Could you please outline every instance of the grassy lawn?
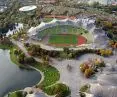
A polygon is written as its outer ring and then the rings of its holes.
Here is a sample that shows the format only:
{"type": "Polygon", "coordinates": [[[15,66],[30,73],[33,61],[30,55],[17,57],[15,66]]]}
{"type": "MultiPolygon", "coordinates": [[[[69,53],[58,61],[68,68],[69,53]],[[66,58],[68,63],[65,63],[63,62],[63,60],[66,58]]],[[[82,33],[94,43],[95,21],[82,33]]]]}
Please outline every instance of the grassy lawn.
{"type": "Polygon", "coordinates": [[[42,72],[44,73],[44,80],[38,85],[43,88],[44,88],[53,84],[54,84],[59,80],[60,76],[60,75],[57,69],[51,66],[43,66],[42,64],[38,63],[33,66],[38,69],[42,72]]]}
{"type": "Polygon", "coordinates": [[[0,49],[8,49],[12,48],[12,45],[10,45],[4,44],[6,45],[0,44],[0,49]]]}
{"type": "Polygon", "coordinates": [[[8,97],[23,97],[22,92],[20,91],[16,91],[18,92],[9,93],[8,97]]]}
{"type": "Polygon", "coordinates": [[[50,36],[49,43],[52,44],[77,44],[78,42],[78,38],[77,37],[79,36],[75,35],[67,35],[58,34],[50,36]]]}
{"type": "Polygon", "coordinates": [[[16,93],[12,93],[8,96],[11,97],[18,97],[16,93]]]}
{"type": "MultiPolygon", "coordinates": [[[[60,93],[65,93],[63,94],[64,96],[64,97],[68,96],[70,94],[70,90],[69,87],[64,84],[60,83],[58,83],[50,87],[45,88],[44,92],[45,90],[46,92],[46,93],[50,95],[54,95],[58,94],[58,90],[60,93]]],[[[60,97],[61,97],[61,96],[60,95],[60,97]]]]}

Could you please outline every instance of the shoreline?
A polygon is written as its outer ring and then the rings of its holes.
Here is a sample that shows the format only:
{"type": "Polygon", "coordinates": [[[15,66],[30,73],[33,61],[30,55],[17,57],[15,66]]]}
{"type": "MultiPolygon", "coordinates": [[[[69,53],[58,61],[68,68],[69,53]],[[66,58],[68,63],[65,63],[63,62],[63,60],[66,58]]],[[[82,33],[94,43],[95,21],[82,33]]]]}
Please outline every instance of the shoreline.
{"type": "MultiPolygon", "coordinates": [[[[40,81],[36,83],[36,84],[32,86],[31,87],[35,86],[35,85],[38,85],[44,80],[44,75],[41,71],[36,68],[32,66],[29,66],[30,68],[35,70],[36,71],[40,73],[41,77],[40,81]]],[[[8,92],[8,93],[4,95],[4,97],[8,97],[8,94],[17,93],[15,92],[22,91],[23,92],[25,88],[24,89],[16,90],[12,92],[8,92]]],[[[16,65],[18,66],[17,63],[16,65]]],[[[9,52],[10,52],[10,51],[9,50],[9,52]]]]}
{"type": "MultiPolygon", "coordinates": [[[[44,74],[39,70],[34,67],[30,66],[29,65],[30,68],[38,72],[41,76],[40,75],[41,78],[38,82],[31,86],[32,87],[36,85],[37,85],[44,80],[44,74]]],[[[13,53],[10,53],[12,49],[8,48],[6,49],[5,50],[7,50],[9,53],[11,62],[13,62],[16,66],[20,67],[20,65],[15,62],[11,59],[11,54],[13,53]]],[[[17,90],[10,92],[8,92],[8,93],[4,95],[4,97],[8,97],[8,94],[11,94],[19,91],[23,91],[25,89],[19,89],[21,90],[17,90]]],[[[26,70],[27,70],[27,68],[23,68],[26,70]]],[[[0,47],[1,50],[3,50],[5,49],[1,49],[0,47]]]]}
{"type": "MultiPolygon", "coordinates": [[[[47,69],[49,70],[48,72],[46,72],[46,75],[45,72],[47,68],[47,66],[45,70],[45,68],[46,67],[44,67],[38,62],[33,65],[37,65],[35,66],[27,66],[30,67],[32,69],[33,69],[40,73],[41,77],[41,79],[35,84],[30,87],[33,87],[37,85],[40,90],[42,90],[42,92],[43,92],[45,96],[50,97],[52,97],[46,93],[47,92],[42,89],[40,89],[39,85],[45,85],[44,87],[46,87],[46,85],[49,86],[50,86],[56,83],[60,78],[60,74],[58,70],[57,69],[50,65],[48,66],[51,66],[47,69]],[[53,67],[54,69],[54,71],[52,72],[50,72],[53,73],[54,72],[55,73],[54,76],[55,74],[55,79],[54,79],[48,83],[46,81],[51,79],[48,79],[49,74],[51,73],[49,72],[50,71],[53,70],[53,67]]],[[[11,53],[10,52],[10,56],[12,56],[12,57],[11,61],[16,64],[17,66],[21,66],[23,64],[18,63],[16,59],[15,62],[14,61],[15,57],[13,60],[14,55],[13,54],[13,49],[10,49],[11,53]]],[[[23,91],[25,88],[28,88],[26,87],[23,89],[14,91],[12,92],[8,92],[11,93],[11,96],[14,92],[23,91]]],[[[8,95],[7,93],[6,95],[8,95]]]]}
{"type": "Polygon", "coordinates": [[[44,72],[42,72],[38,69],[32,66],[28,66],[31,68],[37,71],[41,74],[41,78],[40,81],[35,85],[39,85],[42,81],[43,82],[45,77],[43,73],[44,72]]]}

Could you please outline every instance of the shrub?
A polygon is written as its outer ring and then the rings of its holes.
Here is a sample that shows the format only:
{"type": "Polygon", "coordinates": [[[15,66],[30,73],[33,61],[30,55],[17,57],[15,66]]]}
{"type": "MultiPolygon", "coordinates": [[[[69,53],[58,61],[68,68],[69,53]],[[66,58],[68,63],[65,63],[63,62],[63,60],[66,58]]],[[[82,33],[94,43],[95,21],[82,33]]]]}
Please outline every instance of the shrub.
{"type": "Polygon", "coordinates": [[[89,88],[89,85],[85,85],[81,87],[80,90],[82,92],[87,92],[89,88]]]}

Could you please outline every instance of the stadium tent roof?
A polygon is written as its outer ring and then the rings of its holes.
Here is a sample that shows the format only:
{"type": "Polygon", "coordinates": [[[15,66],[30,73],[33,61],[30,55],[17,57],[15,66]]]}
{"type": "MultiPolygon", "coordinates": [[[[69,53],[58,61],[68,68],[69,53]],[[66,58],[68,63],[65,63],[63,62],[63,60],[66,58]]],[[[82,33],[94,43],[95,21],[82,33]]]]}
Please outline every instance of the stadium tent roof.
{"type": "Polygon", "coordinates": [[[34,29],[34,27],[31,27],[28,31],[28,32],[32,32],[34,29]]]}
{"type": "Polygon", "coordinates": [[[94,84],[94,83],[89,86],[91,86],[90,91],[90,93],[96,95],[93,97],[117,97],[117,66],[116,65],[112,65],[108,63],[104,69],[103,73],[99,76],[97,78],[97,84],[94,84]]]}
{"type": "Polygon", "coordinates": [[[117,87],[113,86],[105,86],[98,84],[91,84],[90,92],[95,95],[93,96],[96,97],[117,97],[117,87]]]}
{"type": "Polygon", "coordinates": [[[100,42],[105,42],[109,39],[105,36],[100,35],[96,34],[98,35],[94,35],[94,37],[95,41],[100,42]]]}
{"type": "MultiPolygon", "coordinates": [[[[34,31],[32,31],[33,34],[36,28],[37,33],[38,32],[50,27],[60,25],[69,25],[77,27],[79,27],[83,26],[85,28],[88,26],[86,25],[90,23],[87,23],[91,21],[93,20],[85,19],[76,19],[72,20],[69,18],[64,19],[60,20],[59,20],[55,18],[51,21],[46,23],[44,22],[40,22],[42,23],[38,26],[34,28],[34,31]]],[[[92,23],[93,22],[91,22],[91,23],[92,23]]],[[[29,31],[30,33],[30,30],[29,31]]]]}
{"type": "Polygon", "coordinates": [[[44,93],[36,93],[34,94],[29,94],[25,97],[46,97],[44,93]]]}
{"type": "Polygon", "coordinates": [[[45,29],[53,26],[62,25],[68,25],[75,26],[79,26],[76,22],[76,21],[79,22],[76,20],[72,20],[68,18],[61,20],[59,20],[55,18],[51,21],[46,23],[45,22],[41,22],[40,25],[34,28],[34,31],[31,30],[29,30],[29,32],[32,31],[32,33],[34,33],[35,29],[39,31],[41,31],[45,29]]]}
{"type": "Polygon", "coordinates": [[[45,24],[47,24],[47,27],[57,26],[58,24],[58,19],[54,18],[53,20],[45,24]]]}
{"type": "Polygon", "coordinates": [[[55,23],[59,20],[55,18],[53,20],[48,23],[52,24],[50,23],[55,23]]]}
{"type": "Polygon", "coordinates": [[[37,34],[37,32],[35,28],[33,27],[31,27],[28,32],[29,37],[30,36],[33,36],[37,34]],[[32,34],[32,32],[33,32],[33,33],[32,34]]]}
{"type": "Polygon", "coordinates": [[[116,74],[112,74],[112,77],[110,73],[110,75],[104,74],[102,74],[102,75],[98,77],[98,82],[105,85],[105,84],[108,85],[117,86],[117,75],[116,74]]]}
{"type": "Polygon", "coordinates": [[[99,34],[97,35],[101,34],[99,35],[105,35],[105,31],[100,28],[95,28],[94,30],[94,34],[99,34]]]}
{"type": "Polygon", "coordinates": [[[46,24],[45,22],[41,22],[39,26],[37,27],[41,28],[47,25],[46,24]]]}
{"type": "Polygon", "coordinates": [[[20,8],[19,11],[24,12],[30,11],[36,9],[38,7],[34,5],[29,5],[31,6],[25,6],[20,8]]]}
{"type": "Polygon", "coordinates": [[[92,22],[91,24],[87,24],[87,30],[89,30],[95,27],[95,26],[92,22]]]}

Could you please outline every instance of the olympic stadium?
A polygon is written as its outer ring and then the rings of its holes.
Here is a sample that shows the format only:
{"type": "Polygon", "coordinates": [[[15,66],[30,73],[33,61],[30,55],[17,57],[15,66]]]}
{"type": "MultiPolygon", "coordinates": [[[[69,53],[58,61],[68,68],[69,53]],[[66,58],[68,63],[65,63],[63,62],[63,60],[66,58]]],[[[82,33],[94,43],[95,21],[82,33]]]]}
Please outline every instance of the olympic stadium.
{"type": "Polygon", "coordinates": [[[36,27],[31,27],[28,32],[28,36],[32,39],[36,41],[38,41],[42,43],[50,46],[59,47],[77,47],[87,45],[93,44],[95,42],[96,42],[95,44],[102,45],[106,44],[108,39],[107,38],[104,33],[103,36],[101,33],[103,30],[100,31],[100,29],[95,27],[95,21],[94,19],[86,18],[71,19],[69,18],[64,19],[60,19],[52,18],[54,19],[48,22],[43,22],[43,21],[36,27]],[[103,42],[104,40],[104,44],[103,42]]]}

